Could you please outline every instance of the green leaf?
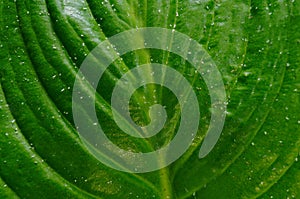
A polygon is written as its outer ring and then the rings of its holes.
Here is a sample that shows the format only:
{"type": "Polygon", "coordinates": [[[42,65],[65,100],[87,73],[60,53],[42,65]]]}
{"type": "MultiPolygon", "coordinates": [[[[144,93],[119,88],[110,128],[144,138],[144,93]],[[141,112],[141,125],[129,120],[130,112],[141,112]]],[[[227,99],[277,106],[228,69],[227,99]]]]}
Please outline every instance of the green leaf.
{"type": "MultiPolygon", "coordinates": [[[[284,1],[241,1],[237,0],[231,1],[182,1],[141,1],[131,0],[123,1],[107,0],[103,1],[91,0],[82,1],[42,0],[20,1],[0,0],[0,79],[0,198],[178,198],[300,198],[300,165],[299,161],[300,135],[300,0],[284,1]],[[112,63],[104,73],[96,89],[95,104],[99,123],[110,140],[124,150],[144,153],[154,151],[167,145],[176,135],[181,119],[180,103],[172,91],[165,87],[155,84],[149,84],[136,90],[129,101],[130,116],[137,125],[145,126],[151,123],[150,107],[158,103],[164,107],[167,115],[165,126],[157,135],[146,139],[137,138],[126,134],[116,123],[113,116],[111,104],[112,92],[118,81],[125,73],[140,65],[152,63],[167,65],[179,72],[192,86],[197,98],[200,111],[200,117],[197,135],[188,149],[180,158],[165,168],[145,173],[134,173],[118,171],[104,164],[93,155],[77,131],[72,112],[72,92],[77,73],[84,60],[97,45],[109,38],[124,31],[145,27],[155,27],[173,29],[186,35],[200,44],[212,59],[220,72],[224,83],[227,97],[226,119],[221,136],[214,148],[205,158],[199,158],[199,150],[208,131],[212,114],[211,94],[203,76],[195,71],[192,65],[177,54],[163,50],[149,48],[136,50],[123,55],[112,63]]],[[[88,93],[93,92],[92,86],[87,81],[82,81],[82,86],[88,93]]],[[[138,39],[131,41],[124,41],[124,45],[133,45],[138,39]]],[[[115,56],[118,52],[113,48],[107,56],[115,56]]],[[[172,41],[162,35],[161,42],[172,41]]],[[[151,70],[142,77],[151,78],[151,70]]],[[[174,84],[180,87],[180,81],[174,78],[174,84]]],[[[113,157],[105,157],[114,164],[113,157]]],[[[188,54],[188,48],[181,51],[188,54]]],[[[163,156],[159,161],[164,164],[163,156]]]]}

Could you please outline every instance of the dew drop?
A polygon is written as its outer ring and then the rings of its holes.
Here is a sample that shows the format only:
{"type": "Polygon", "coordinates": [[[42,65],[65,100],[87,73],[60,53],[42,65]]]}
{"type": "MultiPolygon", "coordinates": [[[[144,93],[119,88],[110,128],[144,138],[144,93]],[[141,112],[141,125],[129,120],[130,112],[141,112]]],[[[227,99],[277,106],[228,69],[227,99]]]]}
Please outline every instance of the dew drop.
{"type": "Polygon", "coordinates": [[[242,74],[247,77],[248,76],[252,73],[250,72],[246,71],[242,74]]]}

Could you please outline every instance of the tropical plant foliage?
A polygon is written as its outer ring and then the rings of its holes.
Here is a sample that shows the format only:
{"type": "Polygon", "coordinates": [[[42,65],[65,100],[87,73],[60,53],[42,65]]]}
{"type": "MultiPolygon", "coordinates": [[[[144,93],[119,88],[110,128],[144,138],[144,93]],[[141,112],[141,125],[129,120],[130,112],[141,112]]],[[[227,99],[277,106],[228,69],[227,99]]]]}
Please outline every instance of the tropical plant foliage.
{"type": "Polygon", "coordinates": [[[184,0],[148,1],[126,0],[122,1],[110,0],[1,0],[0,5],[0,53],[0,73],[1,77],[0,102],[0,198],[176,198],[238,198],[300,198],[300,165],[298,161],[300,142],[300,0],[252,0],[247,1],[233,0],[184,0]],[[128,136],[118,128],[108,110],[112,91],[116,82],[124,72],[140,64],[149,63],[161,63],[175,68],[192,84],[197,95],[201,112],[200,125],[196,139],[186,153],[171,165],[155,172],[136,174],[117,171],[104,165],[91,155],[78,136],[72,117],[72,89],[77,71],[87,54],[103,40],[123,31],[141,27],[158,27],[174,29],[187,35],[200,43],[207,51],[215,62],[222,75],[228,99],[226,121],[221,137],[213,151],[203,159],[198,158],[199,148],[207,130],[211,115],[208,89],[201,78],[186,61],[174,54],[158,50],[140,50],[124,55],[109,67],[99,84],[97,91],[101,99],[97,106],[99,121],[109,138],[124,149],[143,152],[157,149],[170,141],[176,132],[180,118],[176,97],[167,89],[154,84],[137,90],[130,103],[131,114],[136,123],[144,125],[149,122],[148,108],[157,102],[165,106],[168,117],[165,128],[156,136],[145,141],[128,136]]]}

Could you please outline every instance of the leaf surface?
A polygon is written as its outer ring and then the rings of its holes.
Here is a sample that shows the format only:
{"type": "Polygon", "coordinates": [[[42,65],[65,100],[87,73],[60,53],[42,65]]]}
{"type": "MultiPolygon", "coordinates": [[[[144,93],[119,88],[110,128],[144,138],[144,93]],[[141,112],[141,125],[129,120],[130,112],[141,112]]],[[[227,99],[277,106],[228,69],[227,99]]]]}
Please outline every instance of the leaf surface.
{"type": "MultiPolygon", "coordinates": [[[[187,1],[179,0],[157,1],[116,0],[105,1],[89,0],[81,1],[45,0],[19,1],[1,0],[0,5],[0,75],[1,79],[0,96],[0,198],[184,198],[300,198],[299,148],[300,143],[300,1],[237,1],[187,1]],[[185,59],[173,53],[156,49],[142,49],[127,53],[110,65],[98,84],[95,103],[98,119],[108,138],[123,149],[141,152],[149,152],[164,146],[173,139],[180,124],[181,114],[177,98],[170,90],[158,85],[147,85],[136,90],[129,104],[131,117],[136,124],[144,126],[150,123],[149,108],[154,104],[158,103],[164,106],[168,116],[165,127],[156,135],[147,139],[140,139],[127,135],[117,126],[112,115],[111,98],[112,91],[118,80],[127,72],[139,65],[153,63],[165,64],[175,69],[184,76],[193,87],[198,99],[200,110],[200,124],[196,137],[187,151],[176,161],[167,167],[153,172],[140,174],[121,172],[106,166],[95,158],[81,140],[74,123],[72,113],[72,90],[79,67],[88,54],[100,43],[106,39],[121,32],[142,27],[156,27],[174,29],[197,41],[211,56],[222,76],[226,91],[227,101],[226,120],[221,136],[213,150],[206,157],[199,159],[199,150],[210,124],[211,108],[209,89],[202,78],[185,59]]],[[[83,82],[82,87],[92,93],[91,85],[83,82]]],[[[151,79],[151,71],[144,76],[151,79]]],[[[111,54],[117,54],[117,50],[111,50],[111,54]]],[[[167,38],[160,38],[163,43],[167,38]]]]}

